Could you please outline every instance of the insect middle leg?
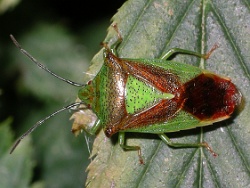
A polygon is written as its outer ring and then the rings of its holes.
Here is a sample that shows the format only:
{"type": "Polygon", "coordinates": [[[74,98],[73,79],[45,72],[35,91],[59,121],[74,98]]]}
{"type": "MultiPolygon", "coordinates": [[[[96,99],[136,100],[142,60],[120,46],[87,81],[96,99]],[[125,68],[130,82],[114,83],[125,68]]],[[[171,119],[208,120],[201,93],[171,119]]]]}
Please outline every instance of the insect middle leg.
{"type": "Polygon", "coordinates": [[[143,158],[142,158],[141,154],[141,150],[140,146],[129,146],[125,144],[125,132],[119,132],[118,138],[119,140],[120,147],[121,147],[125,150],[136,150],[138,151],[138,155],[140,163],[140,164],[144,164],[143,158]]]}

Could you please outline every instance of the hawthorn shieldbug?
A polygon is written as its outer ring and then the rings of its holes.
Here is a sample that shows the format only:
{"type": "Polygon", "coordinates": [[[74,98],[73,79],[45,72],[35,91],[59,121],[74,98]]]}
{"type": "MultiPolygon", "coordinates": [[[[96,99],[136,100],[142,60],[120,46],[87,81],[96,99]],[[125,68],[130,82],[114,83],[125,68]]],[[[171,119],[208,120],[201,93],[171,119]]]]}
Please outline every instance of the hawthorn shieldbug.
{"type": "MultiPolygon", "coordinates": [[[[88,126],[87,124],[83,129],[87,132],[93,135],[102,127],[108,138],[117,133],[120,146],[126,150],[137,150],[140,163],[144,163],[141,154],[140,146],[134,146],[126,145],[125,140],[125,132],[151,133],[159,135],[163,142],[172,147],[205,147],[215,156],[217,155],[206,142],[198,143],[177,143],[173,142],[167,137],[165,133],[172,132],[210,125],[216,122],[228,119],[241,102],[241,94],[229,78],[219,76],[209,71],[193,66],[178,62],[166,60],[174,54],[180,53],[197,56],[201,58],[208,59],[212,52],[218,46],[214,46],[207,54],[202,54],[184,49],[174,48],[170,50],[159,59],[137,59],[119,58],[116,50],[122,41],[122,37],[115,24],[114,27],[118,36],[118,40],[109,47],[107,43],[102,44],[104,48],[103,53],[104,63],[99,72],[94,79],[85,84],[79,84],[63,78],[54,73],[41,64],[19,45],[11,34],[11,38],[15,45],[30,59],[41,68],[58,78],[72,85],[82,87],[79,91],[78,96],[81,102],[74,103],[57,111],[43,119],[39,121],[18,139],[11,150],[11,154],[23,138],[29,134],[46,120],[65,109],[69,109],[84,104],[96,114],[98,118],[94,125],[88,126]]],[[[80,131],[78,130],[71,130],[74,132],[80,131]]]]}

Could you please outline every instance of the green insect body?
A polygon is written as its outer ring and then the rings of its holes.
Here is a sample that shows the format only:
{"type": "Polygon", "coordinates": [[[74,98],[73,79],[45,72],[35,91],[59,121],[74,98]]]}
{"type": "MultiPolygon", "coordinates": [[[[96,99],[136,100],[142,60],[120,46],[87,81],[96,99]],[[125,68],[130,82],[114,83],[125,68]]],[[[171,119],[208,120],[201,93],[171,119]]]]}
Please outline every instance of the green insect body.
{"type": "Polygon", "coordinates": [[[193,66],[182,63],[166,60],[171,54],[179,52],[194,55],[204,58],[208,58],[208,56],[185,50],[179,49],[175,49],[163,56],[163,59],[134,59],[120,58],[117,56],[116,49],[122,40],[121,39],[110,48],[104,43],[104,64],[95,78],[89,82],[88,86],[81,89],[78,95],[80,99],[92,109],[99,119],[90,131],[93,135],[102,126],[107,137],[111,137],[114,133],[119,133],[119,140],[122,148],[130,150],[138,150],[141,163],[140,146],[128,146],[124,144],[125,132],[134,132],[158,134],[166,144],[176,147],[205,147],[212,152],[213,155],[216,155],[206,143],[174,143],[163,133],[172,132],[204,126],[229,118],[234,111],[236,106],[240,104],[241,100],[241,95],[232,82],[227,78],[221,77],[206,70],[193,66]]]}
{"type": "MultiPolygon", "coordinates": [[[[103,55],[104,63],[99,72],[94,79],[90,81],[79,90],[78,97],[82,102],[70,105],[61,110],[67,109],[80,104],[84,104],[96,114],[98,119],[94,125],[85,125],[84,130],[90,134],[94,134],[102,127],[107,137],[118,133],[120,147],[126,150],[138,150],[140,163],[144,163],[141,154],[140,146],[129,146],[125,144],[125,133],[129,132],[150,133],[159,135],[163,142],[173,147],[206,147],[214,156],[218,155],[208,146],[207,142],[197,143],[173,143],[165,134],[165,133],[205,126],[227,119],[234,112],[236,107],[241,103],[241,94],[229,78],[222,77],[203,69],[182,63],[166,60],[172,55],[176,53],[182,53],[197,56],[206,59],[210,56],[215,47],[206,54],[201,54],[187,50],[175,48],[166,53],[159,59],[137,59],[119,58],[116,49],[123,40],[116,26],[114,28],[118,34],[118,41],[108,48],[107,43],[103,43],[104,49],[103,55]]],[[[24,50],[20,46],[12,36],[12,39],[18,48],[34,62],[41,67],[55,76],[55,74],[50,71],[38,62],[24,50]]],[[[30,133],[38,126],[44,122],[43,119],[25,133],[16,143],[10,152],[12,152],[19,143],[26,135],[30,133]]],[[[82,86],[71,81],[62,78],[56,75],[60,79],[74,85],[82,86]]],[[[59,112],[60,110],[45,118],[45,120],[59,112]]],[[[73,132],[80,131],[73,128],[73,132]]]]}

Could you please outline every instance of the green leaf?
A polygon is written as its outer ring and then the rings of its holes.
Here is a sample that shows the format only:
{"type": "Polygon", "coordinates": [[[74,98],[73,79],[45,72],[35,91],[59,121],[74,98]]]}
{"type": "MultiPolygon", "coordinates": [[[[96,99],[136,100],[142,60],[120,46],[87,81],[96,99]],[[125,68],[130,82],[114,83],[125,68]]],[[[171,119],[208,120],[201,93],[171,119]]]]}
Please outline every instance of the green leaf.
{"type": "MultiPolygon", "coordinates": [[[[250,183],[250,136],[249,117],[250,106],[247,100],[250,96],[250,58],[249,54],[250,46],[250,5],[248,0],[195,0],[180,1],[162,0],[130,0],[125,3],[113,18],[113,22],[117,24],[123,38],[123,41],[118,50],[119,56],[129,58],[157,58],[172,48],[176,47],[206,53],[216,43],[220,47],[211,55],[210,59],[206,60],[184,55],[177,55],[174,60],[198,66],[232,79],[246,100],[243,109],[227,120],[207,127],[167,134],[173,141],[190,143],[206,141],[220,155],[215,158],[206,149],[185,148],[177,149],[171,148],[163,143],[157,136],[146,134],[132,134],[126,133],[128,145],[137,145],[141,147],[145,165],[140,165],[137,152],[129,151],[123,151],[120,147],[115,136],[111,139],[106,138],[101,130],[94,143],[92,154],[93,160],[88,169],[88,179],[86,183],[86,187],[131,187],[225,187],[229,188],[240,187],[248,187],[250,183]]],[[[93,58],[93,64],[90,69],[91,73],[96,74],[103,63],[102,50],[93,58]]],[[[117,35],[112,26],[105,40],[112,44],[117,39],[117,35]]]]}
{"type": "Polygon", "coordinates": [[[15,154],[16,155],[10,155],[10,150],[13,140],[13,136],[10,130],[10,125],[11,121],[12,120],[8,119],[7,120],[1,123],[0,126],[0,137],[1,141],[0,148],[1,151],[0,156],[1,154],[0,161],[0,187],[16,188],[17,187],[24,188],[28,187],[32,177],[32,169],[34,165],[34,162],[32,158],[32,151],[29,137],[24,141],[20,147],[16,149],[15,154]]]}

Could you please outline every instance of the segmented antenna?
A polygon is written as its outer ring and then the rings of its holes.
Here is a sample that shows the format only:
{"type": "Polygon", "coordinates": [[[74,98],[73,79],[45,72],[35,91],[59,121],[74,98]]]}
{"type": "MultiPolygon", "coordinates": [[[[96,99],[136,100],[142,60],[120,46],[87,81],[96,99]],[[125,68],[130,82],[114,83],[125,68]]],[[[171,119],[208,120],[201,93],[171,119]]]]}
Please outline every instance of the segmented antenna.
{"type": "MultiPolygon", "coordinates": [[[[45,66],[37,61],[34,57],[21,47],[21,46],[14,37],[13,35],[10,35],[10,37],[13,42],[18,49],[34,63],[39,67],[55,77],[71,85],[77,86],[78,87],[82,87],[86,85],[87,84],[80,84],[67,79],[61,77],[56,74],[50,70],[45,66]]],[[[24,138],[35,130],[38,126],[42,125],[45,121],[59,113],[65,110],[70,109],[76,106],[78,106],[82,104],[84,104],[84,102],[76,102],[64,107],[49,115],[43,119],[39,121],[34,125],[27,131],[16,141],[11,150],[10,153],[10,155],[24,138]]]]}
{"type": "Polygon", "coordinates": [[[19,138],[12,147],[11,152],[10,150],[10,154],[12,153],[19,144],[24,138],[35,130],[38,126],[42,125],[45,121],[59,113],[65,110],[70,109],[76,106],[78,106],[82,104],[84,104],[84,102],[75,102],[77,103],[73,103],[67,106],[62,108],[51,114],[43,119],[39,121],[34,125],[19,138]]]}
{"type": "Polygon", "coordinates": [[[50,70],[44,65],[38,62],[34,57],[21,47],[21,46],[14,37],[13,35],[10,35],[10,37],[13,42],[17,48],[19,48],[20,51],[26,56],[34,63],[39,67],[41,68],[55,77],[71,85],[73,85],[79,87],[85,86],[87,84],[80,84],[67,79],[63,78],[60,76],[56,74],[50,70]]]}

